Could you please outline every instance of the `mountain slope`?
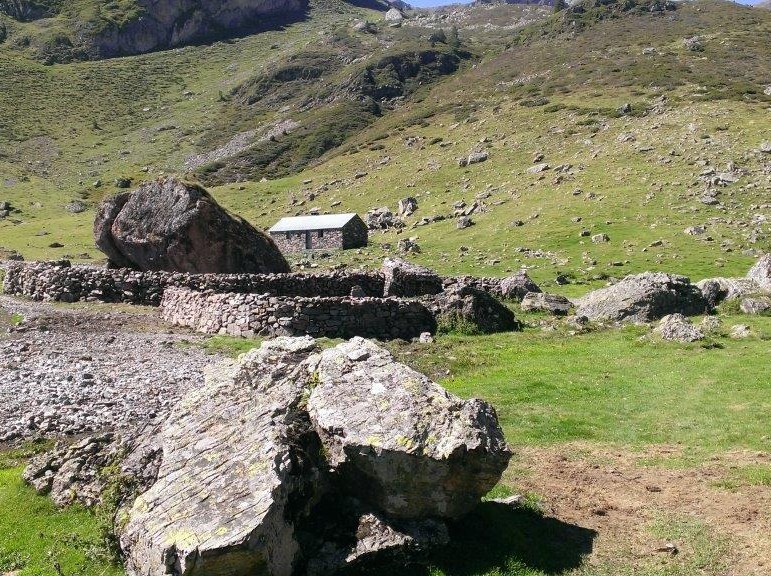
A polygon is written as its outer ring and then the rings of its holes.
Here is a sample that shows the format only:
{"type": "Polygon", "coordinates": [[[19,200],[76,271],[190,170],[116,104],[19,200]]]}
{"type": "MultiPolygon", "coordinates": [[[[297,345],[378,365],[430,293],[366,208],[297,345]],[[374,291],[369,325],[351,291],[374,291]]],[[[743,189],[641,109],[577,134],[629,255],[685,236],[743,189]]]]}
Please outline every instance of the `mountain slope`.
{"type": "Polygon", "coordinates": [[[261,226],[271,226],[279,217],[311,210],[364,212],[407,196],[417,196],[421,208],[407,223],[445,218],[407,231],[374,234],[368,249],[315,259],[322,267],[343,263],[376,265],[383,256],[397,252],[398,239],[414,235],[423,251],[412,258],[446,272],[501,275],[524,265],[538,280],[552,282],[559,272],[579,282],[598,283],[605,277],[652,268],[700,276],[742,273],[758,252],[768,249],[769,156],[758,150],[767,135],[769,69],[762,64],[771,58],[771,14],[730,3],[703,0],[657,11],[585,4],[580,27],[569,24],[578,14],[568,11],[522,28],[542,8],[501,5],[411,13],[399,29],[387,27],[377,12],[341,3],[312,4],[308,21],[239,40],[112,61],[45,67],[20,58],[15,51],[0,51],[0,83],[13,79],[0,93],[0,104],[11,113],[0,119],[0,169],[9,185],[0,186],[0,200],[7,198],[23,212],[0,224],[0,243],[29,257],[95,254],[90,237],[91,208],[118,177],[149,178],[159,172],[195,170],[209,183],[235,181],[212,190],[220,201],[261,226]],[[455,72],[406,77],[385,66],[384,82],[360,83],[396,54],[419,55],[425,51],[459,58],[455,72]],[[471,228],[455,229],[455,206],[475,204],[471,228]],[[457,27],[461,48],[428,37],[439,29],[451,33],[457,27]],[[483,149],[488,161],[460,169],[457,159],[483,149]],[[72,216],[63,207],[81,197],[89,209],[72,216]],[[610,242],[595,244],[582,231],[610,236],[610,242]],[[368,20],[375,24],[374,32],[355,30],[368,20]],[[550,166],[541,172],[527,172],[544,161],[550,166]],[[271,180],[306,166],[303,172],[271,180]],[[314,142],[323,144],[304,157],[314,142]],[[65,248],[48,248],[56,240],[65,248]]]}

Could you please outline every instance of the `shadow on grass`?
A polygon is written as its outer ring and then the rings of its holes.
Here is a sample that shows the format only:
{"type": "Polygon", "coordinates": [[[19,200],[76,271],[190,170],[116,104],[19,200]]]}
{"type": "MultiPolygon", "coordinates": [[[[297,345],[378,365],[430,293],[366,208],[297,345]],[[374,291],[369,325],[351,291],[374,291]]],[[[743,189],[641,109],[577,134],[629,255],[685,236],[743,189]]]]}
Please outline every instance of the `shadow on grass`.
{"type": "Polygon", "coordinates": [[[527,508],[518,508],[494,502],[485,502],[475,511],[450,527],[451,544],[435,552],[429,559],[430,568],[423,566],[399,570],[399,576],[426,576],[437,571],[447,576],[479,576],[489,573],[503,576],[556,575],[580,567],[584,559],[592,550],[596,531],[543,516],[527,508]]]}
{"type": "Polygon", "coordinates": [[[432,558],[432,563],[449,576],[471,576],[499,569],[505,574],[507,570],[519,569],[519,571],[536,570],[548,574],[554,574],[579,567],[584,557],[592,551],[593,541],[597,534],[594,530],[566,523],[554,518],[545,517],[527,508],[519,508],[494,502],[485,502],[473,513],[451,527],[451,545],[432,558]]]}

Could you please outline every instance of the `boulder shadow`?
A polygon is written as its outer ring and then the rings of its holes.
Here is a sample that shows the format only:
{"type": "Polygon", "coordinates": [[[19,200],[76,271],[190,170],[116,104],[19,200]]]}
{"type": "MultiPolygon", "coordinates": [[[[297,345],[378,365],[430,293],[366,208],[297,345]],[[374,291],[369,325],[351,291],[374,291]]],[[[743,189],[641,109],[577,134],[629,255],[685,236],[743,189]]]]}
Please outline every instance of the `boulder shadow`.
{"type": "MultiPolygon", "coordinates": [[[[580,567],[586,556],[592,552],[596,531],[549,517],[545,517],[530,509],[493,502],[484,502],[473,512],[450,526],[451,544],[434,552],[429,559],[429,566],[439,569],[448,576],[475,576],[489,572],[495,573],[530,569],[546,574],[559,574],[580,567]]],[[[400,576],[426,576],[431,573],[430,568],[413,566],[399,571],[400,576]]]]}
{"type": "Polygon", "coordinates": [[[499,569],[503,571],[516,567],[536,569],[546,574],[556,574],[579,567],[587,555],[591,553],[597,532],[591,529],[563,522],[555,518],[545,517],[531,509],[492,502],[485,502],[461,521],[450,527],[451,544],[432,557],[432,563],[450,576],[465,576],[499,569]]]}

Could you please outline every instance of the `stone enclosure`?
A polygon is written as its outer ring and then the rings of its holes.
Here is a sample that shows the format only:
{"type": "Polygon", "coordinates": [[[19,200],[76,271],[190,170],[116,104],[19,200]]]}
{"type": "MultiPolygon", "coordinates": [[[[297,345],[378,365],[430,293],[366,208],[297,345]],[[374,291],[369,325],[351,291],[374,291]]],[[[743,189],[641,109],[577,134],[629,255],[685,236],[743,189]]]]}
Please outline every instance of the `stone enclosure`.
{"type": "Polygon", "coordinates": [[[38,300],[67,302],[86,301],[116,302],[160,307],[163,318],[174,324],[189,327],[204,333],[251,337],[293,336],[304,335],[349,338],[355,336],[383,339],[412,339],[425,332],[435,333],[440,316],[466,314],[482,333],[519,328],[512,314],[490,294],[501,295],[500,280],[442,278],[430,270],[398,260],[386,260],[382,269],[374,272],[339,271],[323,274],[196,274],[73,266],[68,262],[14,262],[7,264],[4,292],[38,300]],[[452,301],[441,296],[448,293],[457,294],[452,301]],[[457,285],[468,286],[458,297],[457,285]]]}

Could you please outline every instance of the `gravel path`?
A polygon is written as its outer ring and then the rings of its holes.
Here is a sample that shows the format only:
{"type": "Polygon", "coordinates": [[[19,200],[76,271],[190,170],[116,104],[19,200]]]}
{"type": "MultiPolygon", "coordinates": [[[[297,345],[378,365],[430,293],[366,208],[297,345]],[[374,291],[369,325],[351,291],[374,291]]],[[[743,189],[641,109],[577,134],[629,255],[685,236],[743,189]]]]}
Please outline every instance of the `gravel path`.
{"type": "Polygon", "coordinates": [[[156,310],[98,305],[60,306],[0,296],[0,444],[43,435],[52,437],[131,428],[162,416],[189,390],[203,383],[202,368],[219,358],[190,343],[200,342],[202,338],[164,325],[158,318],[156,310]],[[16,327],[11,320],[14,313],[25,319],[16,327]]]}

